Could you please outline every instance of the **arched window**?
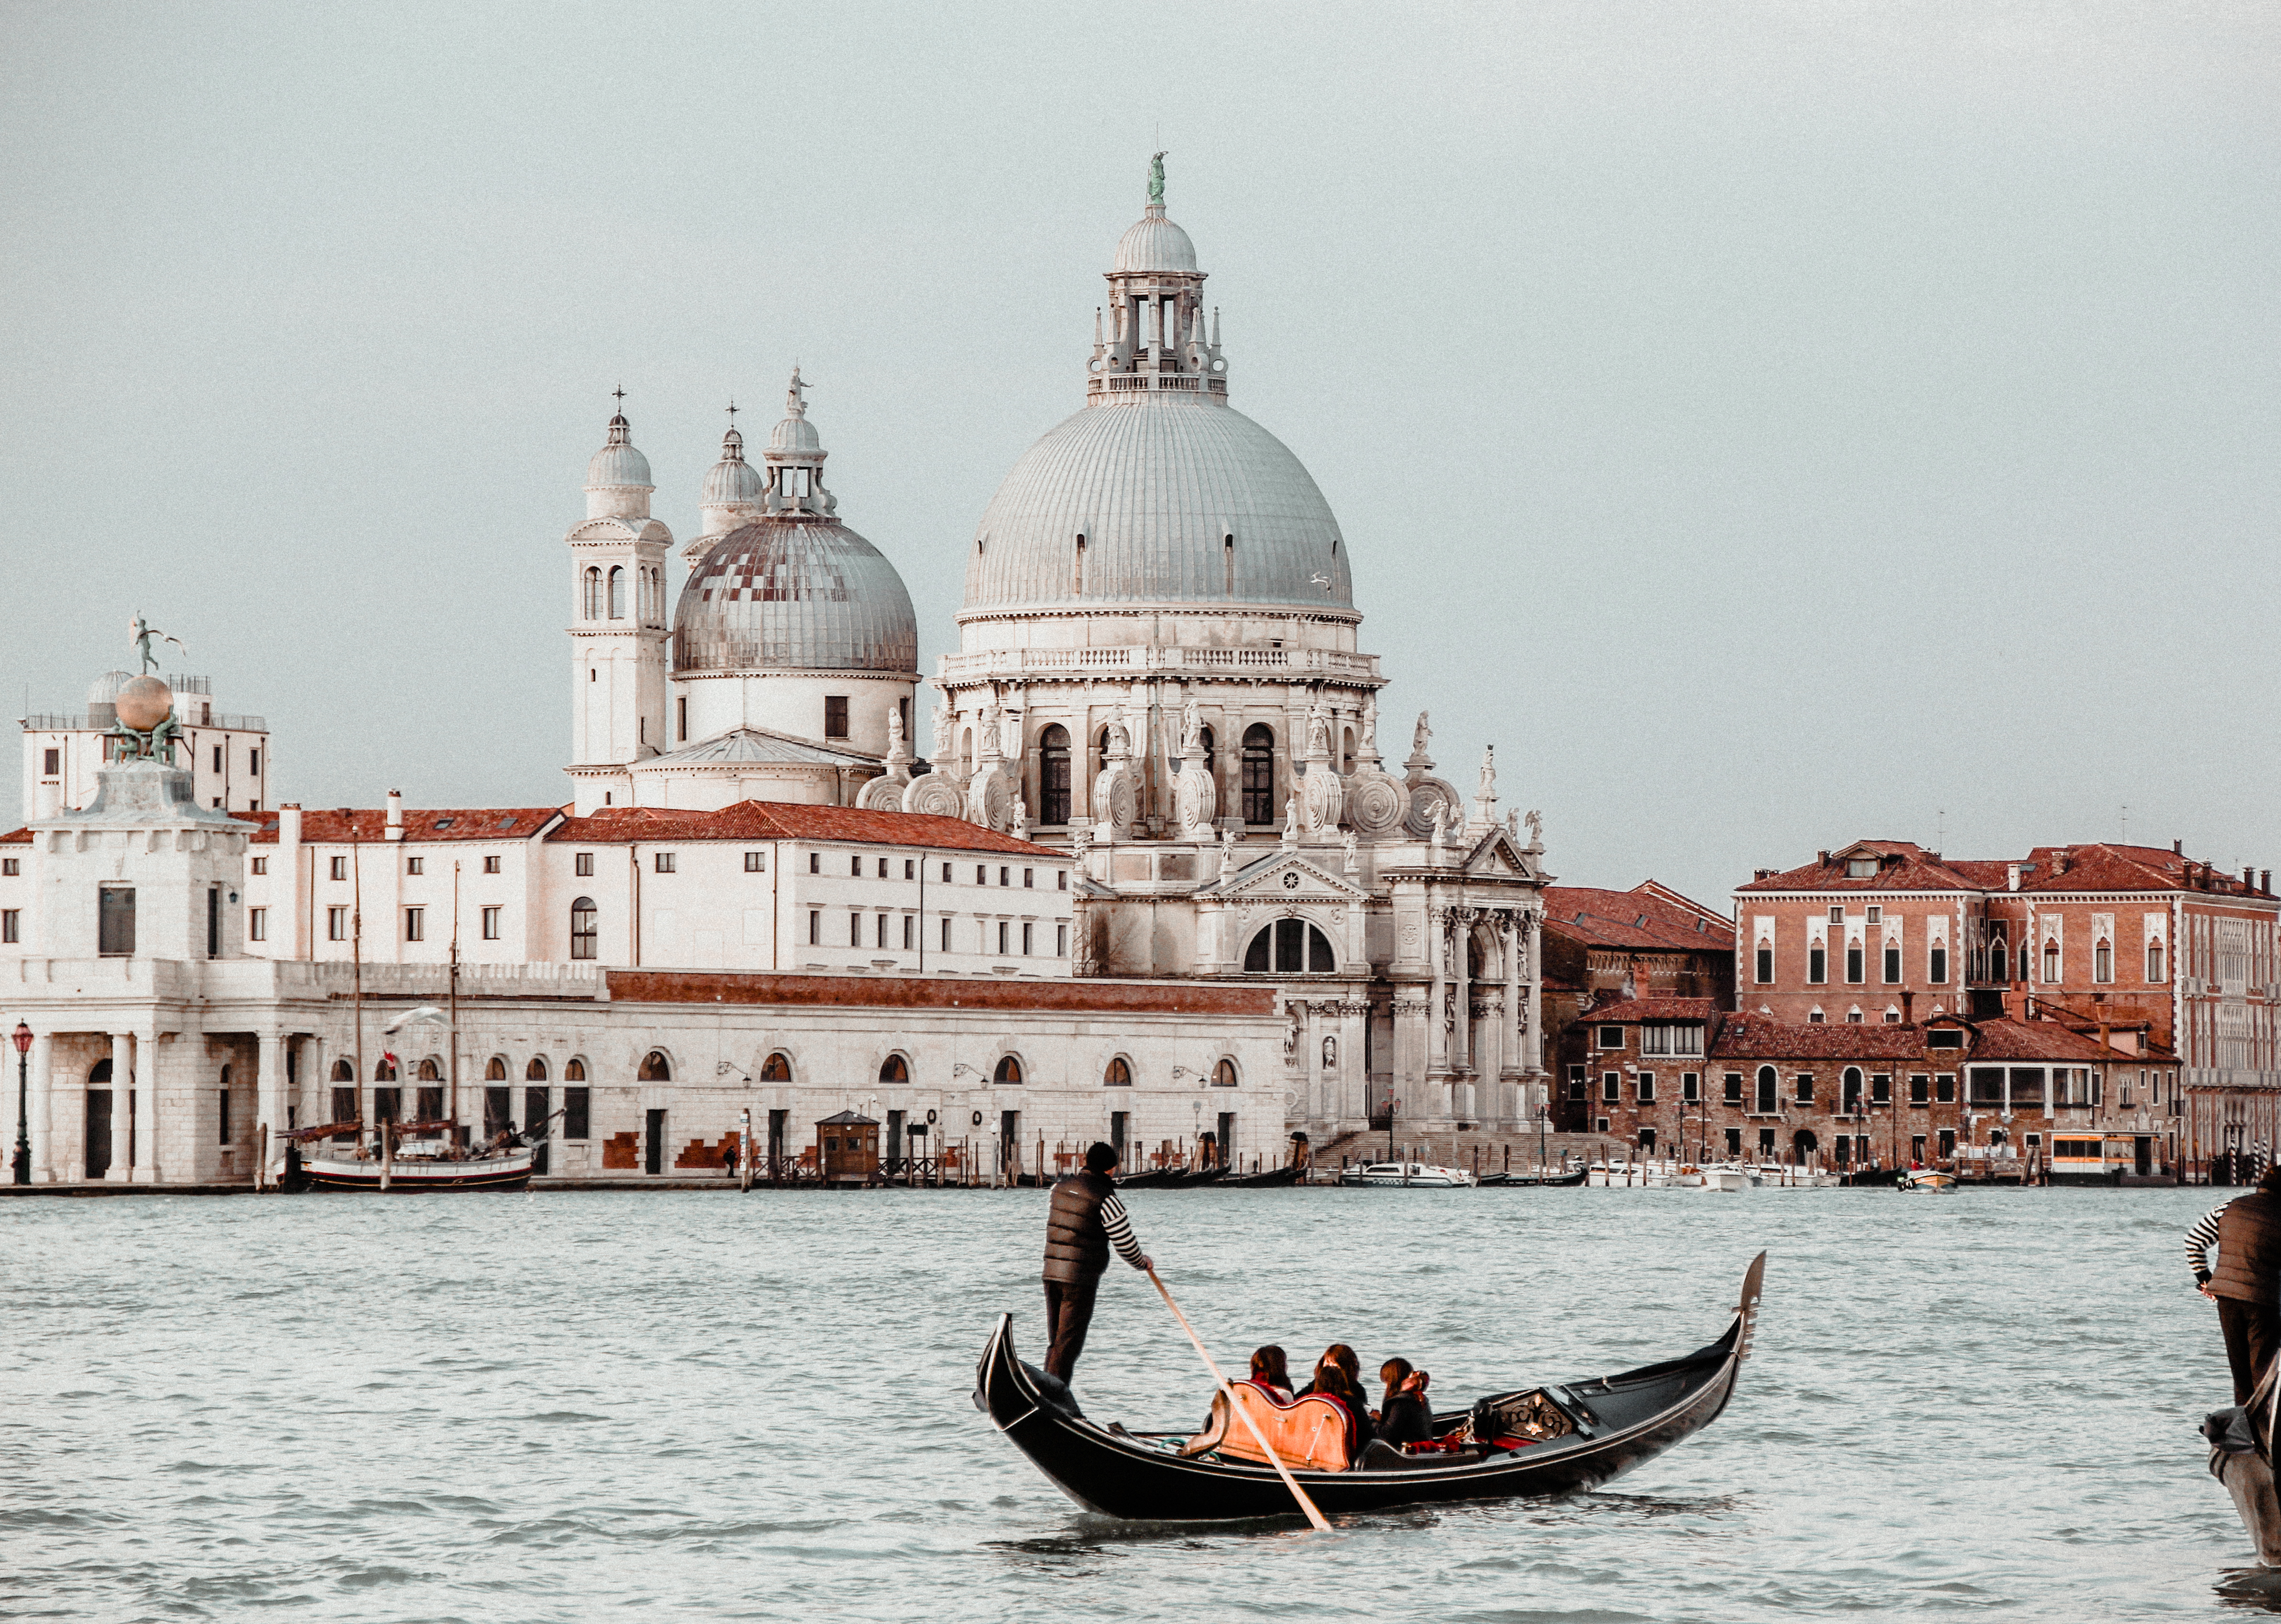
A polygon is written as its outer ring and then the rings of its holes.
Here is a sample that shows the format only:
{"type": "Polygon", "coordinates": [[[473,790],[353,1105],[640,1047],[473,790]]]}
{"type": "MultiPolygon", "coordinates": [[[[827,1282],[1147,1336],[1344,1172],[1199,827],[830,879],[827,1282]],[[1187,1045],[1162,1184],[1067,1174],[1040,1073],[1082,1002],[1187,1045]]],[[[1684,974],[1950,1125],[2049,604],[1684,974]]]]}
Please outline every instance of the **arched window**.
{"type": "Polygon", "coordinates": [[[760,1072],[759,1080],[764,1083],[790,1083],[793,1075],[787,1056],[779,1051],[769,1054],[760,1072]]]}
{"type": "Polygon", "coordinates": [[[1200,730],[1199,742],[1202,753],[1202,765],[1206,774],[1217,782],[1216,756],[1216,742],[1213,730],[1208,726],[1200,730]]]}
{"type": "Polygon", "coordinates": [[[1064,727],[1053,723],[1041,731],[1038,745],[1040,821],[1047,825],[1063,825],[1070,821],[1071,810],[1071,753],[1070,736],[1064,727]]]}
{"type": "Polygon", "coordinates": [[[1221,1087],[1235,1087],[1239,1086],[1239,1079],[1233,1061],[1224,1057],[1218,1062],[1214,1069],[1211,1086],[1221,1087]]]}
{"type": "Polygon", "coordinates": [[[2043,982],[2047,985],[2056,984],[2061,978],[2061,948],[2057,939],[2045,940],[2043,955],[2043,982]]]}
{"type": "Polygon", "coordinates": [[[573,901],[570,912],[570,957],[574,960],[592,960],[596,958],[598,936],[596,904],[591,897],[581,896],[573,901]]]}
{"type": "Polygon", "coordinates": [[[582,1058],[574,1057],[566,1063],[564,1079],[567,1083],[584,1082],[586,1079],[586,1070],[582,1058]]]}
{"type": "Polygon", "coordinates": [[[625,619],[627,607],[625,572],[622,567],[613,567],[608,573],[608,617],[614,620],[625,619]]]}
{"type": "Polygon", "coordinates": [[[881,1064],[878,1080],[882,1084],[897,1085],[908,1083],[909,1079],[907,1063],[903,1056],[899,1054],[890,1054],[881,1064]]]}
{"type": "Polygon", "coordinates": [[[581,607],[582,617],[591,622],[603,617],[603,602],[602,575],[599,567],[589,567],[584,573],[581,607]]]}
{"type": "Polygon", "coordinates": [[[1342,730],[1342,743],[1341,762],[1338,769],[1343,776],[1351,776],[1355,770],[1355,734],[1353,729],[1349,727],[1342,730]]]}
{"type": "Polygon", "coordinates": [[[375,1063],[373,1075],[375,1082],[391,1082],[398,1080],[398,1069],[395,1063],[383,1055],[375,1063]]]}
{"type": "Polygon", "coordinates": [[[662,1082],[671,1080],[670,1064],[667,1056],[661,1050],[652,1050],[645,1057],[638,1070],[638,1080],[644,1082],[662,1082]]]}
{"type": "Polygon", "coordinates": [[[549,1070],[547,1063],[544,1056],[534,1056],[528,1063],[526,1069],[526,1081],[543,1082],[548,1080],[549,1070]]]}
{"type": "Polygon", "coordinates": [[[433,1057],[422,1059],[417,1069],[417,1080],[424,1082],[435,1082],[442,1080],[441,1070],[438,1062],[433,1057]]]}
{"type": "Polygon", "coordinates": [[[2151,983],[2160,983],[2165,979],[2165,956],[2163,941],[2157,938],[2149,940],[2146,946],[2146,979],[2151,983]]]}
{"type": "Polygon", "coordinates": [[[1844,1114],[1852,1114],[1860,1103],[1863,1074],[1859,1067],[1844,1067],[1842,1076],[1842,1109],[1844,1114]]]}
{"type": "Polygon", "coordinates": [[[2111,943],[2106,938],[2100,938],[2095,945],[2093,955],[2093,981],[2099,983],[2110,983],[2113,979],[2113,954],[2111,943]]]}
{"type": "Polygon", "coordinates": [[[994,1083],[1004,1085],[1020,1085],[1024,1080],[1021,1064],[1017,1057],[1008,1054],[998,1062],[994,1073],[994,1083]]]}
{"type": "Polygon", "coordinates": [[[2018,950],[2018,969],[2017,978],[2022,985],[2031,980],[2031,949],[2029,942],[2023,941],[2018,950]]]}
{"type": "Polygon", "coordinates": [[[974,765],[974,731],[970,728],[961,729],[959,751],[962,771],[970,777],[974,765]]]}
{"type": "Polygon", "coordinates": [[[2009,955],[2008,945],[2003,933],[1999,931],[1992,937],[1990,946],[1990,964],[1992,981],[2001,984],[2009,981],[2009,955]]]}
{"type": "Polygon", "coordinates": [[[504,1057],[494,1056],[487,1063],[484,1076],[487,1082],[503,1082],[507,1080],[507,1070],[504,1057]]]}
{"type": "Polygon", "coordinates": [[[1085,576],[1086,552],[1086,538],[1083,533],[1078,533],[1075,537],[1071,587],[1071,596],[1081,596],[1085,591],[1085,576]]]}
{"type": "Polygon", "coordinates": [[[1763,1065],[1756,1071],[1754,1111],[1760,1114],[1774,1114],[1778,1109],[1778,1077],[1775,1069],[1770,1065],[1763,1065]]]}
{"type": "Polygon", "coordinates": [[[1326,937],[1319,929],[1303,920],[1287,918],[1275,921],[1256,933],[1247,949],[1244,964],[1245,973],[1330,973],[1336,970],[1335,959],[1326,937]]]}
{"type": "Polygon", "coordinates": [[[1119,1056],[1110,1059],[1104,1074],[1103,1082],[1105,1087],[1131,1087],[1133,1082],[1130,1066],[1125,1058],[1119,1056]]]}
{"type": "MultiPolygon", "coordinates": [[[[332,1080],[336,1083],[353,1083],[354,1074],[350,1060],[342,1057],[335,1062],[331,1073],[332,1080]]],[[[99,1079],[91,1076],[90,1080],[108,1080],[110,1061],[100,1062],[98,1068],[103,1074],[99,1079]]]]}
{"type": "Polygon", "coordinates": [[[1242,739],[1241,794],[1242,820],[1249,825],[1272,825],[1277,820],[1274,791],[1274,736],[1271,728],[1262,723],[1249,727],[1242,739]]]}

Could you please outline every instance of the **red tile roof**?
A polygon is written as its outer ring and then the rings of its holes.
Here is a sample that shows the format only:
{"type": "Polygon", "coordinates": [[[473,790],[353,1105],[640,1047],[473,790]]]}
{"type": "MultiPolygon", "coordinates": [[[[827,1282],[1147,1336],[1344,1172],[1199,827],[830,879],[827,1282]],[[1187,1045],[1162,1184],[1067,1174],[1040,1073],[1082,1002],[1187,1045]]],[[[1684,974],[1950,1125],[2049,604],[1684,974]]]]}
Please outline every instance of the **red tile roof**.
{"type": "Polygon", "coordinates": [[[613,971],[607,972],[609,1001],[712,1004],[810,1004],[907,1009],[1041,1009],[1113,1014],[1143,1013],[1272,1017],[1278,1013],[1278,990],[1270,985],[1132,981],[1102,978],[970,978],[750,972],[613,971]]]}
{"type": "Polygon", "coordinates": [[[2074,1065],[2119,1063],[2137,1056],[2126,1056],[2091,1038],[2081,1037],[2059,1023],[2002,1018],[1971,1023],[1970,1059],[1976,1062],[2046,1063],[2074,1065]]]}
{"type": "MultiPolygon", "coordinates": [[[[401,843],[527,839],[562,815],[558,807],[415,809],[407,808],[403,810],[401,843]]],[[[387,833],[385,809],[317,808],[302,812],[301,839],[307,845],[385,841],[387,833]]],[[[257,825],[250,842],[259,845],[277,840],[278,810],[266,809],[257,812],[237,812],[231,816],[257,825]]]]}
{"type": "Polygon", "coordinates": [[[1067,861],[1067,853],[1007,836],[960,819],[924,815],[783,802],[748,800],[715,811],[642,808],[605,808],[586,818],[568,818],[546,836],[549,840],[589,844],[715,839],[793,839],[990,852],[1033,859],[1067,861]]]}
{"type": "Polygon", "coordinates": [[[1622,999],[1584,1012],[1581,1018],[1596,1023],[1632,1023],[1652,1020],[1713,1020],[1721,1014],[1712,999],[1669,998],[1622,999]]]}
{"type": "Polygon", "coordinates": [[[1712,912],[1651,880],[1629,891],[1555,885],[1543,890],[1545,930],[1586,946],[1644,951],[1732,953],[1734,943],[1732,925],[1712,912]]]}
{"type": "Polygon", "coordinates": [[[1744,1061],[1921,1061],[1925,1055],[1923,1029],[1915,1026],[1878,1024],[1798,1024],[1776,1022],[1760,1016],[1731,1013],[1725,1017],[1709,1044],[1710,1058],[1744,1061]]]}
{"type": "Polygon", "coordinates": [[[2206,890],[2218,894],[2254,895],[2237,875],[2229,875],[2169,849],[2100,842],[2068,847],[2038,847],[2030,852],[2022,882],[2022,891],[2152,891],[2206,890]],[[2189,866],[2199,875],[2208,869],[2208,878],[2189,885],[2189,866]]]}
{"type": "Polygon", "coordinates": [[[33,835],[27,825],[4,834],[0,834],[0,844],[19,844],[28,845],[33,843],[33,835]]]}
{"type": "Polygon", "coordinates": [[[2003,865],[1948,861],[1913,842],[1891,840],[1858,840],[1809,864],[1756,879],[1736,888],[1738,894],[1758,892],[1813,892],[1977,891],[1990,888],[1985,876],[1971,871],[1993,867],[2001,885],[2003,865]],[[1878,873],[1866,878],[1848,878],[1846,869],[1848,858],[1873,855],[1882,859],[1878,873]]]}

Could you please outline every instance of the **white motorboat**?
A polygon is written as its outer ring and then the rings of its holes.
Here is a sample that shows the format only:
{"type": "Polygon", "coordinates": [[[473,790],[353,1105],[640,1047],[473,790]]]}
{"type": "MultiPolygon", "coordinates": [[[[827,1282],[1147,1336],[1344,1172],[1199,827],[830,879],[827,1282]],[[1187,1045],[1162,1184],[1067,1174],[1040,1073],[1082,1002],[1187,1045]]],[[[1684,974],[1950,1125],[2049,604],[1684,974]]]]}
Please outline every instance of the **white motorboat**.
{"type": "Polygon", "coordinates": [[[1702,1188],[1712,1191],[1734,1193],[1757,1189],[1764,1181],[1756,1169],[1744,1164],[1729,1164],[1708,1166],[1702,1169],[1702,1188]]]}
{"type": "Polygon", "coordinates": [[[1436,1188],[1469,1187],[1479,1182],[1467,1170],[1416,1163],[1388,1162],[1365,1165],[1349,1171],[1342,1178],[1342,1183],[1374,1187],[1393,1187],[1436,1188]]]}

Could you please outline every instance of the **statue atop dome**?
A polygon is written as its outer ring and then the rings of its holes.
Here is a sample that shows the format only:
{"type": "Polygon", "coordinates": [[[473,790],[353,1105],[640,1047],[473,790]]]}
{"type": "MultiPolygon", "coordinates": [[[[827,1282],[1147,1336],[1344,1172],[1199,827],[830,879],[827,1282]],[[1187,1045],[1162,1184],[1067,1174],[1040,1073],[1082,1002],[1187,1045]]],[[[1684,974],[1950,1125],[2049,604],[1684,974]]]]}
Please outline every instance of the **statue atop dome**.
{"type": "Polygon", "coordinates": [[[139,670],[147,673],[156,669],[159,663],[151,646],[154,639],[172,644],[187,655],[187,648],[179,640],[156,628],[151,626],[139,610],[130,620],[130,644],[137,649],[140,661],[139,670]]]}
{"type": "Polygon", "coordinates": [[[1161,211],[1164,205],[1164,193],[1165,181],[1164,165],[1164,152],[1160,151],[1152,156],[1148,182],[1148,204],[1152,209],[1161,211]]]}

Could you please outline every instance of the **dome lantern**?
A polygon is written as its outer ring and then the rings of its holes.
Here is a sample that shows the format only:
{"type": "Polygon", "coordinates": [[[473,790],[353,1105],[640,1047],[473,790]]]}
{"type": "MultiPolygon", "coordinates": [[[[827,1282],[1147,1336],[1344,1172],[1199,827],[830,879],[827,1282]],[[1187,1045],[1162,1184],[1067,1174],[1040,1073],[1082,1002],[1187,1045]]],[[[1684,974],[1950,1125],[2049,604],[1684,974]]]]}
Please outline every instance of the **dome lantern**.
{"type": "Polygon", "coordinates": [[[1096,311],[1094,340],[1088,367],[1088,405],[1102,405],[1165,393],[1217,406],[1226,403],[1226,370],[1219,343],[1217,311],[1207,329],[1201,295],[1206,275],[1199,270],[1194,245],[1187,232],[1165,216],[1162,151],[1153,155],[1145,215],[1120,237],[1108,279],[1110,298],[1106,312],[1096,311]]]}
{"type": "MultiPolygon", "coordinates": [[[[649,517],[649,497],[654,489],[648,460],[630,442],[630,423],[621,410],[609,421],[607,444],[591,458],[584,483],[588,517],[649,517]]],[[[616,391],[622,405],[623,391],[616,391]]]]}
{"type": "Polygon", "coordinates": [[[728,409],[731,415],[731,425],[723,438],[721,460],[706,475],[700,503],[701,531],[688,551],[692,554],[701,553],[711,538],[724,534],[762,514],[767,481],[762,471],[746,461],[743,437],[732,424],[736,408],[732,402],[728,409]]]}

